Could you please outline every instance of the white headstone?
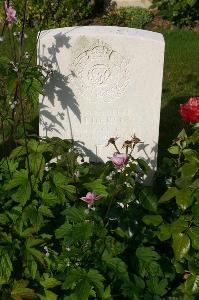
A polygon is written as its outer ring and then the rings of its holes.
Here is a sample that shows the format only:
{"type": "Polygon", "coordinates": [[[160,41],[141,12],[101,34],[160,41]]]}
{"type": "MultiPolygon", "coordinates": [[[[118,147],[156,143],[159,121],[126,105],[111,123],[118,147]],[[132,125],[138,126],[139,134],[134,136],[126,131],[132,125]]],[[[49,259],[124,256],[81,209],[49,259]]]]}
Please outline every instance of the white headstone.
{"type": "Polygon", "coordinates": [[[106,147],[108,139],[114,137],[119,137],[118,144],[122,145],[123,141],[129,139],[135,133],[144,143],[137,146],[134,152],[135,156],[145,158],[155,171],[156,166],[157,150],[159,131],[159,123],[164,57],[164,40],[161,34],[142,30],[117,27],[89,26],[55,29],[42,31],[38,43],[38,61],[40,65],[52,67],[53,71],[45,85],[44,96],[40,96],[40,136],[46,136],[50,137],[57,136],[64,139],[74,139],[86,153],[91,161],[107,161],[108,157],[112,157],[114,150],[112,146],[106,147]]]}

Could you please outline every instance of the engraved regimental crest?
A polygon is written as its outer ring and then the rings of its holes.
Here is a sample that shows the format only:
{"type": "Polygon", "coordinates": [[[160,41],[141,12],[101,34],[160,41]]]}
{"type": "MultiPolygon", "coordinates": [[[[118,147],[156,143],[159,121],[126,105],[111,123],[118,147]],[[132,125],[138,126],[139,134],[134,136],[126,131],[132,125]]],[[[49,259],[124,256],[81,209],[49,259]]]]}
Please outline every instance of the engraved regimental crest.
{"type": "Polygon", "coordinates": [[[125,94],[129,81],[128,61],[121,54],[114,50],[106,43],[98,39],[88,39],[85,37],[81,37],[76,41],[72,55],[71,74],[69,77],[69,85],[77,97],[84,97],[91,101],[98,99],[106,102],[110,102],[120,98],[125,94]]]}

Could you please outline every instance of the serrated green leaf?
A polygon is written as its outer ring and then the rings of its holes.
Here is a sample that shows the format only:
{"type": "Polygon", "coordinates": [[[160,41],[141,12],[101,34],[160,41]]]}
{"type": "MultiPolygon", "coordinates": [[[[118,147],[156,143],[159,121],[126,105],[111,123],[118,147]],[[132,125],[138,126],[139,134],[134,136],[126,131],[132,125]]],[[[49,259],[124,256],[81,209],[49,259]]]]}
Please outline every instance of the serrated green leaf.
{"type": "Polygon", "coordinates": [[[182,139],[186,139],[187,137],[187,135],[185,130],[184,127],[178,135],[178,137],[182,139]]]}
{"type": "Polygon", "coordinates": [[[79,208],[74,207],[70,207],[65,210],[63,214],[64,214],[69,221],[78,222],[82,222],[84,221],[86,217],[85,213],[83,209],[82,210],[79,208]]]}
{"type": "Polygon", "coordinates": [[[14,194],[12,196],[16,201],[20,202],[23,207],[27,201],[28,200],[30,199],[31,192],[31,188],[29,180],[28,171],[26,170],[21,169],[20,171],[16,171],[14,174],[13,178],[5,185],[4,186],[5,191],[8,191],[18,187],[18,188],[14,194]]]}
{"type": "Polygon", "coordinates": [[[190,241],[189,236],[183,233],[179,233],[177,234],[173,234],[173,245],[172,245],[174,253],[175,259],[178,261],[182,259],[188,252],[190,248],[190,241]]]}
{"type": "Polygon", "coordinates": [[[171,224],[171,232],[172,234],[179,233],[183,232],[184,231],[188,228],[188,223],[183,216],[179,217],[178,219],[172,223],[171,224]]]}
{"type": "Polygon", "coordinates": [[[194,217],[199,218],[199,203],[197,202],[193,204],[195,205],[192,206],[192,213],[194,217]]]}
{"type": "Polygon", "coordinates": [[[38,209],[38,212],[44,216],[52,218],[54,217],[52,212],[48,207],[44,205],[40,205],[38,209]]]}
{"type": "Polygon", "coordinates": [[[78,300],[77,297],[77,295],[73,294],[69,295],[71,296],[65,296],[63,300],[78,300]]]}
{"type": "Polygon", "coordinates": [[[152,225],[156,226],[160,225],[163,221],[162,217],[159,215],[147,215],[142,218],[142,219],[144,223],[148,225],[152,225]]]}
{"type": "Polygon", "coordinates": [[[7,214],[0,214],[0,225],[5,225],[9,222],[9,218],[5,215],[7,214]]]}
{"type": "Polygon", "coordinates": [[[102,180],[103,179],[99,179],[95,180],[95,181],[83,184],[84,187],[88,189],[87,190],[96,192],[96,194],[100,195],[104,195],[102,196],[106,197],[108,193],[107,194],[106,187],[103,185],[102,180]]]}
{"type": "Polygon", "coordinates": [[[55,235],[57,239],[65,238],[65,236],[70,230],[71,232],[72,225],[68,223],[63,223],[65,224],[62,224],[59,228],[55,230],[55,235]]]}
{"type": "Polygon", "coordinates": [[[193,189],[199,189],[199,178],[197,178],[191,185],[190,187],[193,189]]]}
{"type": "Polygon", "coordinates": [[[14,174],[13,178],[8,182],[10,183],[5,184],[4,187],[5,191],[12,190],[12,189],[22,185],[22,186],[26,184],[28,181],[28,174],[27,170],[25,170],[21,169],[20,171],[16,171],[14,174]]]}
{"type": "Polygon", "coordinates": [[[68,243],[74,243],[82,241],[80,242],[82,242],[90,240],[91,235],[92,237],[94,226],[90,223],[78,223],[80,224],[75,224],[75,225],[71,227],[71,229],[66,232],[64,237],[68,243]]]}
{"type": "Polygon", "coordinates": [[[194,226],[190,228],[188,232],[188,234],[191,240],[191,244],[194,249],[199,250],[199,228],[195,226],[194,226]]]}
{"type": "Polygon", "coordinates": [[[165,203],[173,199],[176,195],[178,191],[179,190],[175,187],[172,187],[168,189],[161,197],[159,201],[159,203],[165,203]]]}
{"type": "Polygon", "coordinates": [[[145,283],[143,279],[135,274],[134,273],[133,277],[137,287],[139,287],[139,289],[144,290],[145,286],[145,283]]]}
{"type": "Polygon", "coordinates": [[[53,292],[49,290],[45,290],[45,296],[41,295],[39,295],[40,299],[41,300],[58,300],[58,295],[57,295],[53,292]]]}
{"type": "Polygon", "coordinates": [[[169,153],[176,155],[179,155],[180,151],[180,150],[179,146],[175,145],[177,146],[172,146],[168,149],[169,153]]]}
{"type": "Polygon", "coordinates": [[[139,197],[139,201],[140,199],[141,204],[145,209],[150,211],[155,212],[157,211],[157,198],[153,191],[151,187],[143,187],[140,192],[139,197]]]}
{"type": "Polygon", "coordinates": [[[43,265],[44,265],[44,253],[43,253],[35,248],[31,247],[29,248],[27,248],[27,249],[32,256],[34,257],[36,261],[43,265]]]}
{"type": "Polygon", "coordinates": [[[35,176],[37,178],[42,179],[45,167],[45,160],[42,154],[40,153],[32,153],[30,154],[29,155],[29,162],[31,171],[35,176]]]}
{"type": "Polygon", "coordinates": [[[192,7],[193,6],[197,3],[197,0],[187,0],[188,5],[192,7]]]}
{"type": "Polygon", "coordinates": [[[194,275],[190,274],[187,279],[185,283],[185,287],[186,291],[189,295],[192,295],[197,294],[198,296],[199,290],[199,275],[194,275]]]}
{"type": "Polygon", "coordinates": [[[10,159],[15,158],[22,156],[26,154],[26,148],[23,146],[18,146],[20,147],[16,147],[11,153],[9,157],[10,159]]]}
{"type": "Polygon", "coordinates": [[[38,298],[33,289],[27,288],[28,282],[29,281],[21,280],[19,281],[14,281],[14,282],[11,293],[12,299],[17,300],[29,299],[31,300],[36,299],[38,298]]]}
{"type": "Polygon", "coordinates": [[[68,179],[65,175],[61,173],[56,171],[56,172],[53,173],[53,181],[56,187],[60,188],[65,189],[68,184],[68,179]]]}
{"type": "Polygon", "coordinates": [[[156,251],[149,247],[139,247],[138,249],[137,247],[136,253],[136,257],[137,255],[138,259],[143,261],[147,263],[148,263],[154,260],[158,260],[160,257],[158,253],[156,251]]]}
{"type": "Polygon", "coordinates": [[[20,203],[20,205],[24,206],[29,199],[30,199],[31,193],[31,188],[30,183],[28,180],[27,184],[26,184],[19,186],[17,190],[12,196],[13,199],[20,203]]]}
{"type": "Polygon", "coordinates": [[[193,201],[192,192],[188,190],[178,190],[177,194],[176,195],[176,202],[179,207],[183,210],[185,210],[193,204],[193,201]]]}
{"type": "Polygon", "coordinates": [[[91,292],[91,286],[87,278],[86,278],[82,280],[77,284],[76,291],[77,299],[80,300],[88,300],[89,298],[89,296],[91,292]]]}
{"type": "Polygon", "coordinates": [[[32,255],[27,255],[27,266],[29,273],[33,280],[34,279],[35,279],[37,271],[37,263],[33,257],[32,255]]]}
{"type": "Polygon", "coordinates": [[[7,283],[11,275],[12,270],[13,272],[12,262],[10,258],[10,256],[8,252],[7,252],[5,248],[1,247],[0,248],[0,278],[5,280],[7,283]]]}
{"type": "Polygon", "coordinates": [[[76,268],[77,269],[72,269],[68,272],[66,274],[63,285],[62,286],[63,288],[67,290],[72,288],[74,285],[75,284],[86,277],[86,271],[84,269],[76,268]]]}
{"type": "Polygon", "coordinates": [[[195,175],[199,168],[199,165],[195,163],[185,163],[181,168],[180,170],[182,175],[182,177],[193,177],[195,175]]]}
{"type": "Polygon", "coordinates": [[[176,179],[175,183],[177,187],[182,189],[189,188],[191,186],[192,182],[192,177],[184,176],[179,177],[181,178],[176,179]]]}
{"type": "Polygon", "coordinates": [[[196,151],[192,149],[184,149],[183,152],[184,157],[185,155],[185,159],[193,163],[199,163],[199,160],[197,151],[196,151]]]}
{"type": "Polygon", "coordinates": [[[120,258],[116,257],[114,257],[114,258],[110,256],[106,253],[107,254],[103,254],[102,259],[106,266],[114,271],[116,276],[124,280],[129,280],[128,272],[127,271],[127,267],[125,263],[120,258]]]}
{"type": "Polygon", "coordinates": [[[112,300],[113,299],[111,295],[111,289],[109,285],[105,290],[103,295],[102,300],[112,300]]]}
{"type": "Polygon", "coordinates": [[[150,169],[147,163],[147,162],[142,159],[139,159],[138,157],[137,161],[139,165],[139,166],[142,170],[144,173],[145,174],[147,174],[148,173],[150,169]]]}
{"type": "Polygon", "coordinates": [[[146,281],[147,283],[148,290],[152,293],[150,294],[162,296],[167,292],[166,288],[168,284],[168,281],[165,279],[160,280],[156,277],[152,277],[146,281]]]}
{"type": "Polygon", "coordinates": [[[103,281],[106,279],[100,274],[98,270],[92,269],[90,269],[87,275],[87,277],[91,285],[93,285],[99,294],[102,296],[104,289],[103,281]]]}
{"type": "Polygon", "coordinates": [[[60,285],[62,283],[55,278],[49,276],[49,274],[45,273],[43,275],[43,279],[40,280],[40,284],[46,289],[50,289],[60,285]]]}
{"type": "Polygon", "coordinates": [[[158,237],[160,241],[163,241],[167,240],[171,237],[171,233],[170,226],[165,224],[162,224],[161,226],[160,224],[159,231],[156,232],[156,234],[158,237]]]}

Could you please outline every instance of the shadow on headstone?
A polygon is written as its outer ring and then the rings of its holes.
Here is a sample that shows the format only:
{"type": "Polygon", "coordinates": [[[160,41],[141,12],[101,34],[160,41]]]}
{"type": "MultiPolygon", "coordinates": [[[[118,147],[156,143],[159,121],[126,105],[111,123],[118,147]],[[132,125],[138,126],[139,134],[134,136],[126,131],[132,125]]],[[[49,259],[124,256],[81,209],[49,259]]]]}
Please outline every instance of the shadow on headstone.
{"type": "MultiPolygon", "coordinates": [[[[65,34],[59,33],[54,36],[54,42],[51,47],[47,49],[49,54],[47,58],[45,55],[40,54],[39,63],[43,66],[49,69],[49,73],[48,78],[45,85],[43,93],[49,100],[53,107],[55,106],[55,99],[60,102],[62,109],[66,111],[69,122],[71,124],[70,120],[69,109],[74,113],[79,120],[81,120],[81,115],[78,104],[75,98],[75,96],[72,90],[68,85],[68,76],[64,76],[60,71],[59,64],[57,60],[57,53],[59,53],[61,48],[70,48],[70,37],[67,37],[65,34]]],[[[58,127],[64,129],[62,122],[64,118],[64,114],[63,111],[54,115],[51,106],[51,112],[48,106],[44,104],[44,95],[40,103],[40,124],[43,128],[47,137],[49,132],[56,132],[60,134],[58,127]]],[[[70,125],[71,137],[73,139],[72,127],[70,125]]],[[[45,48],[45,45],[41,45],[39,49],[45,48]]],[[[75,74],[71,74],[69,75],[75,77],[75,74]]]]}

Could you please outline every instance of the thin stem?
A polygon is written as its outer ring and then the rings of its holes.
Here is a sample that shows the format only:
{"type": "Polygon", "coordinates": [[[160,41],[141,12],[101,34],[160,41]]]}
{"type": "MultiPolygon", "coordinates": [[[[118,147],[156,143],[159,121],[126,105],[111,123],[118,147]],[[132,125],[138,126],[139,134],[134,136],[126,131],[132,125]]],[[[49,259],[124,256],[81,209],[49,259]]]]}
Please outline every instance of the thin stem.
{"type": "Polygon", "coordinates": [[[25,121],[24,111],[22,97],[21,99],[21,95],[19,95],[19,99],[21,108],[22,120],[24,133],[24,137],[25,143],[26,153],[28,168],[28,174],[31,190],[31,191],[33,190],[31,178],[31,173],[30,162],[29,157],[28,144],[26,132],[25,121]]]}
{"type": "Polygon", "coordinates": [[[115,148],[118,153],[119,155],[120,153],[120,152],[118,148],[115,143],[113,144],[115,148]]]}
{"type": "Polygon", "coordinates": [[[20,64],[23,56],[24,40],[24,36],[26,24],[26,20],[27,6],[27,2],[29,1],[25,0],[24,8],[23,19],[21,34],[20,39],[20,64]]]}
{"type": "Polygon", "coordinates": [[[14,47],[12,41],[10,29],[8,27],[8,33],[10,44],[11,55],[14,63],[16,62],[15,59],[15,54],[14,47]]]}
{"type": "Polygon", "coordinates": [[[24,37],[25,28],[26,24],[26,20],[27,4],[27,0],[25,0],[24,8],[23,19],[21,34],[20,41],[20,46],[19,65],[19,69],[17,74],[18,76],[18,80],[16,88],[16,97],[18,96],[20,104],[21,109],[22,121],[23,125],[24,135],[25,144],[27,161],[28,169],[28,174],[31,190],[31,191],[33,190],[31,178],[31,172],[28,147],[28,142],[26,133],[25,118],[24,112],[23,101],[21,95],[21,86],[22,76],[21,69],[20,65],[23,57],[24,37]]]}
{"type": "MultiPolygon", "coordinates": [[[[2,131],[3,141],[3,145],[5,145],[5,136],[4,125],[4,121],[2,118],[2,131]]],[[[7,154],[5,153],[6,162],[8,169],[10,177],[11,179],[11,173],[8,161],[7,154]]]]}
{"type": "Polygon", "coordinates": [[[16,63],[17,59],[17,54],[15,41],[14,36],[13,27],[11,28],[12,38],[13,44],[14,58],[15,58],[14,62],[16,63]]]}

